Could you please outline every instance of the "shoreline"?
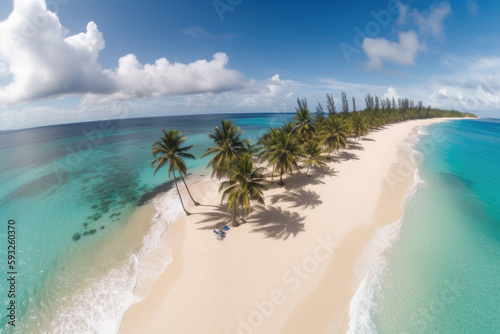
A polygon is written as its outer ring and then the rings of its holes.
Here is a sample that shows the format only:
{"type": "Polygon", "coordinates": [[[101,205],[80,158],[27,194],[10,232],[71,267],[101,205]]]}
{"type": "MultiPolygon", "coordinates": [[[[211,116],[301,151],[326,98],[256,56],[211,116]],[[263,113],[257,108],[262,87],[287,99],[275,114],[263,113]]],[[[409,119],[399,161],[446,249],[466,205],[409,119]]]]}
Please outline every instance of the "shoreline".
{"type": "Polygon", "coordinates": [[[348,327],[350,304],[360,282],[355,269],[358,258],[379,227],[387,225],[401,218],[403,200],[413,182],[406,175],[397,187],[388,187],[387,176],[391,170],[398,169],[398,144],[407,139],[415,127],[454,119],[443,118],[411,121],[390,125],[381,130],[374,131],[337,157],[341,161],[329,162],[330,173],[315,173],[310,177],[299,175],[288,177],[284,188],[275,187],[265,192],[266,207],[260,209],[247,219],[248,223],[231,229],[225,241],[218,241],[211,230],[230,216],[219,209],[218,181],[189,182],[194,198],[208,206],[194,207],[190,202],[187,207],[194,215],[175,220],[161,243],[171,248],[173,261],[153,283],[151,293],[139,303],[132,305],[126,313],[120,328],[120,333],[162,332],[167,328],[177,333],[186,332],[240,333],[250,330],[256,333],[267,332],[302,333],[306,330],[314,332],[345,333],[348,327]]]}

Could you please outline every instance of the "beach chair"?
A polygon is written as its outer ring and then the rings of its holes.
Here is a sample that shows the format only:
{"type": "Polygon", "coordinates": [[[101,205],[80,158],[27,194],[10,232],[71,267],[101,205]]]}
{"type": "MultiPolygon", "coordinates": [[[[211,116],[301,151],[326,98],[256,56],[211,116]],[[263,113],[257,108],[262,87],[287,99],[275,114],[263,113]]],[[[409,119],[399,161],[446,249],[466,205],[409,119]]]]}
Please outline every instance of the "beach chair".
{"type": "Polygon", "coordinates": [[[219,231],[214,229],[213,232],[218,236],[216,237],[220,240],[226,237],[226,233],[223,231],[219,231]]]}

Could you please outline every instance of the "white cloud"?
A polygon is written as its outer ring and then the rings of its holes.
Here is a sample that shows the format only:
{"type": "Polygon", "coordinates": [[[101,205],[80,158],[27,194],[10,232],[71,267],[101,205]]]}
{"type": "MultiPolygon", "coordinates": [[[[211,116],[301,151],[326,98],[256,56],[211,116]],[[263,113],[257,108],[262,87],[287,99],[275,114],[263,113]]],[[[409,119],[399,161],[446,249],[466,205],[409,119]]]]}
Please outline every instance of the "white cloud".
{"type": "Polygon", "coordinates": [[[395,88],[393,87],[389,87],[387,90],[387,91],[383,96],[384,99],[388,99],[386,98],[392,99],[394,98],[395,100],[399,99],[399,95],[397,93],[395,88]]]}
{"type": "Polygon", "coordinates": [[[412,31],[404,32],[399,33],[399,42],[391,42],[384,38],[365,38],[363,42],[363,49],[369,59],[367,66],[368,69],[383,69],[383,61],[395,63],[399,65],[413,65],[417,56],[418,51],[426,48],[422,45],[420,45],[417,34],[412,31]]]}
{"type": "Polygon", "coordinates": [[[301,84],[292,80],[282,80],[279,75],[275,74],[271,78],[261,81],[253,81],[245,89],[233,92],[227,92],[223,94],[200,94],[186,98],[186,107],[196,108],[199,110],[206,110],[217,106],[219,111],[233,111],[237,110],[254,111],[271,111],[275,110],[282,111],[287,105],[291,107],[295,102],[295,95],[294,90],[299,90],[301,84]]]}
{"type": "Polygon", "coordinates": [[[440,2],[436,4],[432,4],[430,8],[421,12],[415,8],[411,9],[409,5],[405,5],[400,2],[398,5],[399,11],[399,16],[396,22],[401,26],[408,24],[417,27],[420,33],[427,36],[432,36],[438,38],[442,38],[444,35],[444,29],[443,24],[445,19],[451,12],[451,7],[449,2],[440,2]]]}
{"type": "Polygon", "coordinates": [[[410,8],[410,7],[403,4],[404,3],[399,2],[398,5],[399,15],[397,20],[396,23],[401,25],[406,23],[407,21],[408,12],[410,8]]]}
{"type": "Polygon", "coordinates": [[[228,101],[232,99],[231,93],[227,92],[220,94],[215,94],[210,92],[210,93],[199,94],[191,96],[186,99],[186,107],[194,107],[202,109],[213,107],[219,107],[224,104],[228,101]]]}
{"type": "Polygon", "coordinates": [[[419,30],[422,34],[429,35],[439,38],[442,38],[444,35],[443,29],[444,31],[443,24],[444,20],[451,12],[451,7],[449,2],[439,2],[439,3],[431,5],[430,9],[425,11],[421,13],[415,8],[411,14],[415,20],[418,25],[419,30]]]}
{"type": "Polygon", "coordinates": [[[423,51],[427,49],[424,37],[429,36],[439,39],[444,38],[444,32],[443,24],[444,20],[451,12],[451,5],[447,2],[441,2],[431,5],[429,9],[420,13],[415,7],[412,11],[411,7],[398,2],[399,12],[395,27],[398,31],[409,26],[408,32],[399,31],[398,35],[399,41],[395,42],[384,38],[365,38],[363,41],[363,49],[369,60],[365,67],[369,70],[382,70],[385,62],[393,63],[404,66],[414,65],[419,51],[423,51]],[[414,31],[418,29],[420,36],[414,31]]]}
{"type": "Polygon", "coordinates": [[[500,75],[500,57],[483,57],[467,59],[455,58],[448,58],[445,64],[450,70],[449,74],[437,76],[430,78],[428,85],[432,89],[429,97],[431,103],[439,107],[456,108],[454,109],[469,111],[482,111],[497,112],[500,108],[500,75]]]}
{"type": "Polygon", "coordinates": [[[465,7],[470,14],[474,15],[478,15],[478,5],[476,1],[474,0],[466,0],[466,2],[465,7]]]}
{"type": "Polygon", "coordinates": [[[104,38],[94,22],[88,22],[86,32],[69,36],[67,31],[61,24],[57,15],[47,9],[45,0],[15,0],[13,10],[9,17],[0,23],[0,30],[5,38],[0,39],[0,74],[12,76],[12,82],[0,87],[0,105],[6,106],[20,103],[73,95],[87,95],[90,100],[101,100],[151,98],[168,95],[219,92],[240,88],[243,86],[241,73],[227,68],[228,56],[223,53],[216,53],[211,60],[199,60],[189,64],[171,63],[166,58],[160,58],[153,64],[140,64],[135,55],[131,54],[120,58],[118,68],[111,70],[102,68],[98,62],[99,52],[105,48],[104,38]]]}

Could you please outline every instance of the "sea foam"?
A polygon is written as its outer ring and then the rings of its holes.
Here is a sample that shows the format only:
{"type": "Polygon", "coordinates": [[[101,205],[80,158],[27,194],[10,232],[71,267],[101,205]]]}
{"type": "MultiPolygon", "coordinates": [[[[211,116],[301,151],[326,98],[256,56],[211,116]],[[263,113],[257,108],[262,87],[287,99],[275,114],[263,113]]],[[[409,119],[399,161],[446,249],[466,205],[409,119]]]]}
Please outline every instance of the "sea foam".
{"type": "MultiPolygon", "coordinates": [[[[378,228],[375,234],[365,247],[356,262],[354,271],[359,285],[351,301],[349,312],[350,319],[349,324],[348,334],[377,334],[377,329],[374,320],[374,316],[378,310],[379,302],[383,301],[382,289],[384,277],[387,273],[387,267],[388,263],[385,254],[392,248],[399,238],[401,234],[402,226],[401,220],[399,220],[378,228]]],[[[398,149],[405,151],[416,167],[413,176],[414,181],[403,201],[403,207],[409,203],[413,198],[420,186],[424,186],[425,182],[422,178],[417,167],[420,160],[421,152],[417,150],[417,145],[421,138],[430,134],[426,128],[419,126],[407,139],[398,145],[398,149]]]]}
{"type": "Polygon", "coordinates": [[[161,275],[172,260],[170,250],[163,240],[170,226],[183,213],[176,193],[172,190],[164,194],[157,196],[153,201],[153,205],[157,212],[153,219],[152,225],[148,232],[143,238],[142,247],[139,252],[130,256],[120,268],[110,270],[98,281],[93,283],[81,293],[71,296],[69,304],[63,311],[59,311],[47,330],[47,333],[118,333],[123,317],[130,306],[141,301],[149,294],[153,282],[161,275]]]}

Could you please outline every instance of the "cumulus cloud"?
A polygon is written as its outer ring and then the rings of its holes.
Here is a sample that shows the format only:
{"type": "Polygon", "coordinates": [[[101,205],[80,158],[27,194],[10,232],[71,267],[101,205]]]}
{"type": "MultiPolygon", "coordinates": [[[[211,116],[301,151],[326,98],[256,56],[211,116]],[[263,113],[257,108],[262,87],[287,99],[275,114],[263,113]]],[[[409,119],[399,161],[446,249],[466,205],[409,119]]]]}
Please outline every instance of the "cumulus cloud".
{"type": "Polygon", "coordinates": [[[423,51],[427,49],[425,39],[421,41],[422,38],[429,36],[439,39],[444,38],[444,30],[443,26],[444,20],[451,12],[451,5],[447,2],[441,2],[434,4],[427,10],[420,12],[415,8],[411,10],[410,6],[398,2],[399,14],[395,26],[398,30],[409,27],[407,32],[400,31],[398,35],[400,41],[396,42],[383,38],[365,38],[363,41],[363,49],[369,60],[365,67],[370,70],[380,70],[384,68],[383,63],[387,62],[405,66],[414,65],[419,51],[423,51]],[[419,34],[415,33],[418,29],[419,34]]]}
{"type": "Polygon", "coordinates": [[[391,42],[384,38],[365,38],[363,42],[363,49],[369,59],[367,66],[368,69],[382,69],[384,61],[395,63],[401,65],[413,65],[417,56],[419,50],[425,49],[425,47],[419,43],[417,34],[413,31],[403,32],[399,33],[399,42],[391,42]]]}
{"type": "Polygon", "coordinates": [[[451,12],[451,7],[449,2],[439,2],[439,3],[431,5],[430,9],[425,11],[421,13],[416,9],[414,9],[412,14],[417,23],[419,27],[420,32],[424,34],[429,35],[440,38],[444,36],[443,29],[444,31],[443,24],[444,20],[451,12]]]}
{"type": "Polygon", "coordinates": [[[388,99],[386,98],[398,100],[399,99],[399,95],[397,93],[395,88],[393,87],[389,87],[387,90],[387,91],[383,96],[384,99],[388,99]]]}
{"type": "Polygon", "coordinates": [[[250,111],[283,111],[287,104],[290,106],[295,103],[295,95],[294,90],[298,90],[301,84],[295,81],[281,79],[279,75],[275,74],[269,79],[258,81],[252,81],[244,89],[232,92],[226,92],[222,94],[216,94],[210,93],[194,95],[186,98],[185,106],[191,109],[206,110],[217,107],[218,111],[234,111],[236,109],[250,111]]]}
{"type": "Polygon", "coordinates": [[[398,4],[399,8],[399,16],[396,24],[403,25],[407,24],[416,26],[421,34],[427,36],[432,36],[438,38],[444,37],[444,21],[451,13],[451,6],[449,2],[441,2],[430,5],[430,8],[421,12],[415,8],[411,9],[409,5],[405,5],[401,3],[398,4]]]}
{"type": "Polygon", "coordinates": [[[450,107],[461,110],[478,111],[498,111],[500,108],[500,79],[500,57],[478,57],[480,58],[464,59],[456,58],[447,60],[445,64],[450,68],[450,74],[432,77],[428,85],[432,88],[430,99],[433,105],[450,107]]]}
{"type": "Polygon", "coordinates": [[[227,68],[229,57],[223,53],[216,53],[211,60],[199,60],[189,64],[171,63],[166,58],[160,58],[153,64],[141,64],[133,54],[126,55],[119,60],[117,69],[103,69],[98,62],[99,53],[105,48],[105,41],[95,22],[89,22],[84,32],[69,36],[56,14],[47,9],[45,0],[15,0],[13,10],[9,17],[0,23],[0,30],[5,38],[0,39],[0,75],[12,77],[12,82],[0,87],[0,105],[6,106],[26,102],[72,95],[86,95],[91,99],[102,100],[148,98],[169,95],[220,92],[243,87],[242,74],[227,68]]]}

